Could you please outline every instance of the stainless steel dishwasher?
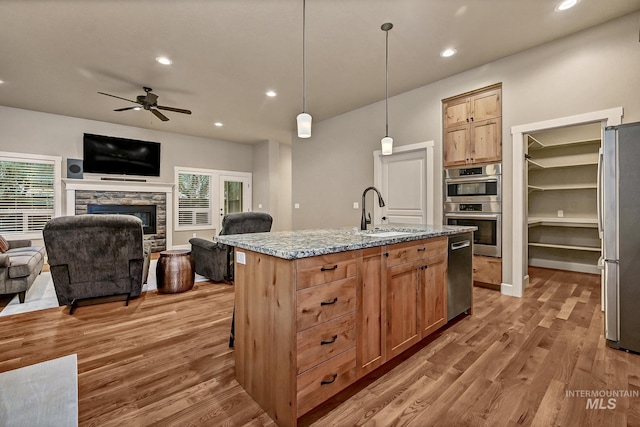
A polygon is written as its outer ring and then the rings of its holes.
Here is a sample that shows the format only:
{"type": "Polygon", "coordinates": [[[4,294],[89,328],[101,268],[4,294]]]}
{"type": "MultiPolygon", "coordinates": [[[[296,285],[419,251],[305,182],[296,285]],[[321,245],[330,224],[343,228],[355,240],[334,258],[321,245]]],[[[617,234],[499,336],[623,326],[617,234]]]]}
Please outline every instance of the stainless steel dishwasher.
{"type": "Polygon", "coordinates": [[[448,260],[447,283],[447,319],[448,321],[471,308],[472,292],[472,257],[473,243],[472,232],[448,237],[448,260]]]}

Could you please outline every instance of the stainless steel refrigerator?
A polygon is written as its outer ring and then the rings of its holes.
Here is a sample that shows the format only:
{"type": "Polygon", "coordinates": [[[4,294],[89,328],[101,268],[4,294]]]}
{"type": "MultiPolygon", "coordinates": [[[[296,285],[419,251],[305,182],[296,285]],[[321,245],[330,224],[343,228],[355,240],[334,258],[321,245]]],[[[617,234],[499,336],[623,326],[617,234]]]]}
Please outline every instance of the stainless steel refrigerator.
{"type": "Polygon", "coordinates": [[[603,239],[605,326],[605,336],[610,347],[636,352],[640,352],[640,122],[605,128],[604,140],[599,163],[599,221],[603,234],[603,239]]]}

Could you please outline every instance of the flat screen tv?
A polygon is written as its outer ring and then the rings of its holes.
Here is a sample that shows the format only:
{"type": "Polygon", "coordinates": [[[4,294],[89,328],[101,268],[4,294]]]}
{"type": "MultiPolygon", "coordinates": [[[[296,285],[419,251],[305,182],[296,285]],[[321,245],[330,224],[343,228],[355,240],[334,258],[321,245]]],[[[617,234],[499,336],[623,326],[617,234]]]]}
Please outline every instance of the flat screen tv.
{"type": "Polygon", "coordinates": [[[85,133],[83,140],[83,168],[85,173],[149,176],[160,176],[160,143],[91,134],[85,133]]]}

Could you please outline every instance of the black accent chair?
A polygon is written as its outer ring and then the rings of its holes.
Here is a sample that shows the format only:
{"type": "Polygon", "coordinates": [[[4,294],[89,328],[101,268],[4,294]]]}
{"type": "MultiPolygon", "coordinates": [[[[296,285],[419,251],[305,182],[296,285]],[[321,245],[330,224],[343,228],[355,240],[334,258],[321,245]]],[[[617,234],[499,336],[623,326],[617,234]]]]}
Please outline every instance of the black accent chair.
{"type": "MultiPolygon", "coordinates": [[[[233,247],[199,238],[193,238],[189,240],[192,246],[192,255],[194,259],[196,273],[215,281],[224,281],[233,282],[233,247]]],[[[222,222],[222,228],[219,234],[223,235],[270,232],[273,220],[270,214],[259,212],[243,212],[226,214],[222,222]]],[[[234,307],[229,343],[230,348],[234,348],[235,312],[234,307]]]]}
{"type": "Polygon", "coordinates": [[[104,301],[104,297],[119,296],[126,297],[127,305],[130,298],[140,295],[150,256],[150,249],[144,250],[142,221],[131,215],[102,215],[89,214],[74,216],[62,216],[51,219],[42,230],[52,277],[59,305],[70,305],[70,314],[80,305],[104,301]]]}
{"type": "MultiPolygon", "coordinates": [[[[192,238],[188,241],[192,245],[191,253],[194,260],[196,273],[216,282],[224,281],[233,282],[233,248],[223,244],[200,238],[192,238]]],[[[259,212],[242,212],[240,213],[231,213],[224,216],[220,235],[243,234],[249,233],[270,232],[273,220],[271,216],[267,213],[259,212]]]]}

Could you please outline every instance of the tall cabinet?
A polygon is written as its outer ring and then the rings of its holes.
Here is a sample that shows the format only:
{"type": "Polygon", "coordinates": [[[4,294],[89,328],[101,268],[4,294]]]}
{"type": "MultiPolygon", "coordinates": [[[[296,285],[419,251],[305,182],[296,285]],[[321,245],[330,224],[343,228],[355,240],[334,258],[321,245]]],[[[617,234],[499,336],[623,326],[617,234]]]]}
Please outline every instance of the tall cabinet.
{"type": "Polygon", "coordinates": [[[445,168],[462,167],[468,165],[501,162],[501,139],[502,135],[501,118],[501,84],[490,86],[443,100],[443,133],[444,143],[443,155],[444,159],[443,164],[445,168]]]}
{"type": "Polygon", "coordinates": [[[597,262],[601,255],[601,244],[597,222],[597,195],[598,159],[602,132],[601,123],[592,123],[549,130],[528,135],[528,243],[529,265],[598,274],[597,262]]]}

